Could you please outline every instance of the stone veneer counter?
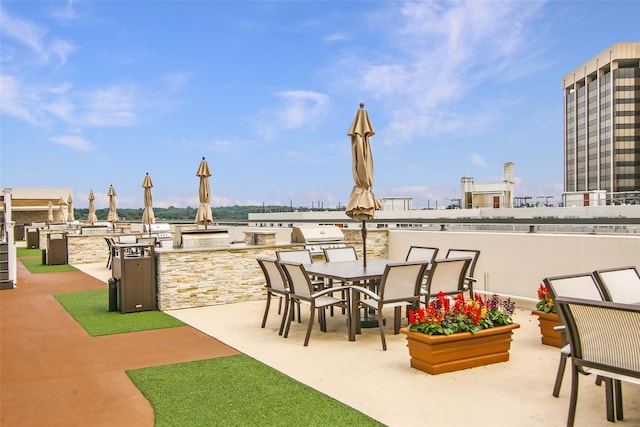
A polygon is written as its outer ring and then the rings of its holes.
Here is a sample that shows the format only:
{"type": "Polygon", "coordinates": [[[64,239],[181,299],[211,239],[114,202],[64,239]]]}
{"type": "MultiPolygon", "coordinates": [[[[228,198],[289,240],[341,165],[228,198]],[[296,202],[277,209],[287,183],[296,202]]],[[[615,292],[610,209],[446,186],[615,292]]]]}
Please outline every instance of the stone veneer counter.
{"type": "MultiPolygon", "coordinates": [[[[198,248],[156,248],[156,262],[158,309],[163,310],[178,309],[265,299],[265,278],[256,260],[257,257],[274,257],[277,250],[298,249],[305,246],[300,244],[282,243],[276,244],[274,232],[264,231],[257,228],[246,233],[245,244],[234,244],[224,247],[198,248]]],[[[79,234],[68,233],[68,264],[102,263],[106,264],[109,256],[108,247],[105,238],[110,237],[118,238],[121,233],[79,234]]],[[[367,250],[369,258],[386,258],[388,249],[388,234],[386,230],[369,230],[367,241],[367,250]]],[[[347,244],[354,246],[361,258],[362,244],[360,230],[344,230],[347,244]]],[[[40,233],[40,247],[46,247],[46,231],[40,233]]],[[[320,255],[313,258],[320,259],[324,258],[320,255]]]]}

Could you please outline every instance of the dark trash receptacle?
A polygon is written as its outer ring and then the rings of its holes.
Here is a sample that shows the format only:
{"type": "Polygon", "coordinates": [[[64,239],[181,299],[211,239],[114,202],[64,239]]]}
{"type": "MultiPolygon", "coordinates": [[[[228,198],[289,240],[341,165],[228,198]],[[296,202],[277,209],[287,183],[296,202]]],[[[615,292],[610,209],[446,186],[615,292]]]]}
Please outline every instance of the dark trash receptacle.
{"type": "Polygon", "coordinates": [[[46,253],[47,255],[47,251],[46,249],[42,249],[41,251],[42,253],[42,257],[41,261],[42,265],[47,265],[47,258],[46,253]]]}
{"type": "Polygon", "coordinates": [[[67,236],[67,232],[63,232],[59,233],[48,233],[47,239],[48,265],[59,265],[68,263],[67,236]]]}
{"type": "Polygon", "coordinates": [[[154,244],[117,244],[112,246],[112,275],[118,282],[118,306],[121,313],[125,313],[152,310],[157,310],[155,258],[154,244]]]}
{"type": "Polygon", "coordinates": [[[108,294],[109,312],[114,312],[118,310],[117,283],[119,279],[113,278],[108,279],[108,294]]]}
{"type": "Polygon", "coordinates": [[[25,226],[22,224],[16,224],[14,228],[14,241],[21,241],[25,240],[25,226]]]}
{"type": "Polygon", "coordinates": [[[39,228],[37,227],[30,227],[32,228],[27,228],[26,235],[26,244],[27,248],[35,249],[40,248],[39,243],[39,228]]]}

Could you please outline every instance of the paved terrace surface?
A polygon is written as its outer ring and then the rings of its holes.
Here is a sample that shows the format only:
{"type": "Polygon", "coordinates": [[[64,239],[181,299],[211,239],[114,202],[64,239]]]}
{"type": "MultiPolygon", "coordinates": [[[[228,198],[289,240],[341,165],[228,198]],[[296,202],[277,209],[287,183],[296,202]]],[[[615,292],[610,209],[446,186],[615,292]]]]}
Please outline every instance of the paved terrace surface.
{"type": "MultiPolygon", "coordinates": [[[[355,342],[348,342],[344,318],[339,315],[329,319],[327,334],[315,327],[308,347],[302,347],[306,324],[293,324],[288,340],[277,335],[279,320],[274,304],[265,330],[259,327],[264,307],[264,301],[169,311],[174,316],[192,326],[103,337],[89,337],[55,300],[53,294],[101,288],[111,274],[101,264],[78,265],[84,272],[31,275],[19,262],[17,289],[0,291],[1,327],[1,426],[153,426],[153,416],[151,406],[129,381],[124,371],[128,369],[235,354],[236,349],[391,426],[564,426],[566,421],[570,380],[567,370],[560,398],[551,397],[551,392],[558,361],[558,349],[540,344],[536,317],[520,309],[513,319],[522,326],[515,330],[510,361],[462,371],[432,376],[411,368],[403,334],[394,336],[387,326],[388,351],[382,352],[377,329],[364,329],[355,342]]],[[[610,426],[605,417],[604,388],[595,386],[593,378],[581,376],[576,426],[610,426]]],[[[640,426],[640,386],[625,384],[623,388],[626,419],[616,425],[640,426]]],[[[265,414],[265,425],[269,425],[269,414],[265,414]]]]}

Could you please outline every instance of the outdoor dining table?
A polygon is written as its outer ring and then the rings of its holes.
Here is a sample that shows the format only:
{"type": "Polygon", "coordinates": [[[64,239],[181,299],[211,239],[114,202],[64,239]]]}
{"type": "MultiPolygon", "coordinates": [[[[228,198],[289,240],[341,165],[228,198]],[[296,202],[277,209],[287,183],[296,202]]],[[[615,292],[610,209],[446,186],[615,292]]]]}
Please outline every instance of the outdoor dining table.
{"type": "MultiPolygon", "coordinates": [[[[324,262],[305,264],[304,266],[308,274],[312,276],[345,282],[353,283],[358,286],[360,282],[377,281],[382,278],[384,272],[387,264],[398,261],[383,259],[368,259],[365,267],[363,260],[332,262],[324,262]]],[[[353,289],[351,297],[351,321],[349,325],[349,341],[355,341],[356,333],[356,327],[355,316],[358,316],[357,297],[357,290],[353,289]]]]}

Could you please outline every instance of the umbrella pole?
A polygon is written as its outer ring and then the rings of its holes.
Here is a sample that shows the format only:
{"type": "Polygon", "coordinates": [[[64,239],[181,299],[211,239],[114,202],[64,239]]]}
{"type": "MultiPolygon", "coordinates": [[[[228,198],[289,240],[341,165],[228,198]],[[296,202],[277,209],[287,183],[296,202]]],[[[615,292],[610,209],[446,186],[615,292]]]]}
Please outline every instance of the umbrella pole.
{"type": "Polygon", "coordinates": [[[366,241],[367,232],[366,225],[366,221],[362,219],[362,229],[361,234],[362,232],[363,246],[363,266],[366,267],[367,265],[366,241]]]}

